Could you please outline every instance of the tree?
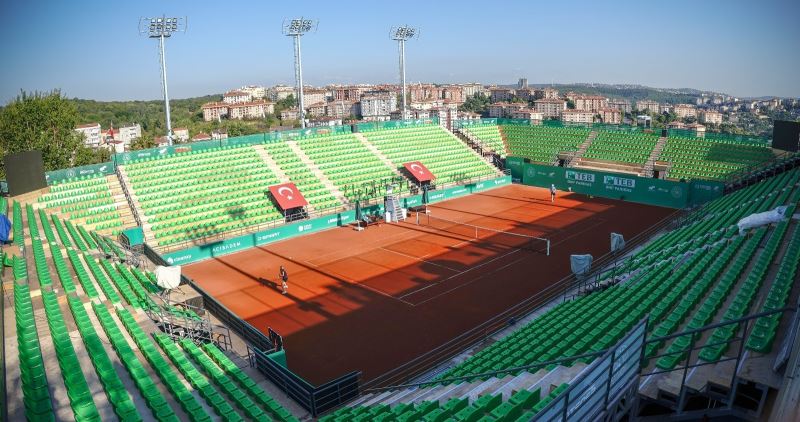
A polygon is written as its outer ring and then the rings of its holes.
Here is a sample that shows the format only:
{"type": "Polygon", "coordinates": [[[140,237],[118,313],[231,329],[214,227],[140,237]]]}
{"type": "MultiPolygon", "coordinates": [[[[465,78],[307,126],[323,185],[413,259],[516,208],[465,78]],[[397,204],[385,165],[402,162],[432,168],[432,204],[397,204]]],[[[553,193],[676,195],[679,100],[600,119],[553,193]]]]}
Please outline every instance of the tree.
{"type": "Polygon", "coordinates": [[[153,148],[157,146],[157,145],[154,139],[151,135],[145,135],[143,134],[140,138],[134,139],[130,146],[130,150],[140,150],[144,149],[153,148]]]}
{"type": "Polygon", "coordinates": [[[481,93],[476,93],[471,97],[466,100],[459,108],[460,111],[465,111],[483,114],[486,110],[491,100],[485,95],[481,93]]]}
{"type": "MultiPolygon", "coordinates": [[[[74,130],[78,121],[77,109],[72,102],[62,97],[60,91],[56,90],[46,93],[28,93],[24,91],[0,111],[0,148],[5,155],[29,150],[42,150],[44,166],[47,171],[75,166],[77,153],[83,145],[83,138],[74,130]]],[[[82,162],[88,156],[85,152],[80,154],[82,162]]],[[[0,173],[5,174],[4,167],[0,173]]]]}
{"type": "Polygon", "coordinates": [[[568,98],[567,103],[567,108],[570,109],[575,109],[575,104],[573,100],[569,100],[568,98]]]}

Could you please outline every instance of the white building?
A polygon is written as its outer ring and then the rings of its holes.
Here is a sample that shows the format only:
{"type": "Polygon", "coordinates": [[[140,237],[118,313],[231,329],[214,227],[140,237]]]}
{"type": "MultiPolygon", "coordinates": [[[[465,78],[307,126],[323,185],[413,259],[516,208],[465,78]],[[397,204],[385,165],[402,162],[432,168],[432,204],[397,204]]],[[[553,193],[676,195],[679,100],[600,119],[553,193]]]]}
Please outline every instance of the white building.
{"type": "Polygon", "coordinates": [[[239,89],[239,91],[249,94],[252,99],[261,99],[265,98],[267,94],[266,92],[266,88],[262,86],[251,85],[247,86],[244,86],[239,89]]]}
{"type": "Polygon", "coordinates": [[[252,100],[251,96],[247,92],[239,91],[228,91],[223,96],[223,102],[227,104],[237,104],[250,102],[252,100]]]}
{"type": "Polygon", "coordinates": [[[138,124],[133,124],[131,125],[123,126],[119,128],[115,134],[115,140],[120,141],[126,146],[124,147],[129,147],[133,140],[137,139],[141,137],[141,126],[138,124]]]}
{"type": "Polygon", "coordinates": [[[678,118],[682,118],[697,117],[697,110],[695,105],[685,104],[678,104],[674,106],[674,111],[678,118]]]}
{"type": "Polygon", "coordinates": [[[652,113],[660,113],[660,106],[658,102],[650,100],[641,100],[636,102],[636,109],[641,112],[645,111],[649,111],[652,113]]]}
{"type": "Polygon", "coordinates": [[[536,111],[541,112],[545,118],[560,118],[563,111],[566,110],[566,101],[559,99],[552,99],[545,98],[534,101],[534,106],[536,111]]]}
{"type": "Polygon", "coordinates": [[[367,121],[384,121],[389,120],[391,112],[397,110],[397,94],[390,91],[371,91],[362,95],[361,100],[361,114],[363,119],[367,121]]]}
{"type": "Polygon", "coordinates": [[[468,83],[461,85],[462,91],[462,96],[464,100],[468,99],[472,97],[477,94],[481,94],[481,93],[485,94],[485,89],[482,84],[478,83],[468,83]]]}
{"type": "Polygon", "coordinates": [[[702,123],[709,124],[718,125],[722,124],[723,116],[721,112],[710,110],[705,110],[700,112],[699,121],[702,123]]]}
{"type": "Polygon", "coordinates": [[[92,123],[88,124],[80,125],[75,128],[75,131],[83,135],[85,145],[89,147],[96,148],[100,146],[101,142],[101,127],[99,123],[92,123]]]}
{"type": "Polygon", "coordinates": [[[271,101],[276,102],[286,98],[295,93],[295,88],[290,86],[281,85],[277,85],[273,87],[270,87],[267,91],[267,95],[271,101]]]}
{"type": "Polygon", "coordinates": [[[174,139],[178,141],[179,142],[188,142],[190,138],[188,128],[175,128],[173,131],[174,139]]]}
{"type": "Polygon", "coordinates": [[[588,124],[593,123],[595,114],[593,111],[579,110],[572,110],[568,109],[562,111],[561,116],[561,120],[566,123],[581,123],[588,124]]]}

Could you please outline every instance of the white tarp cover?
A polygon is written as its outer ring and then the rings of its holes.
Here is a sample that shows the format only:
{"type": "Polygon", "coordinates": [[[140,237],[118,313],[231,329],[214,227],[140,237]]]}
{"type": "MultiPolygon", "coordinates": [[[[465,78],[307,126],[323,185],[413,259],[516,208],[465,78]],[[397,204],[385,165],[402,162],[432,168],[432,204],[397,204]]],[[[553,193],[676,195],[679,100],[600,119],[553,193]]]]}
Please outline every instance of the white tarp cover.
{"type": "Polygon", "coordinates": [[[779,206],[772,210],[760,213],[752,214],[741,219],[737,224],[739,231],[739,235],[743,234],[745,230],[770,224],[779,222],[786,218],[785,215],[788,206],[779,206]]]}
{"type": "Polygon", "coordinates": [[[180,283],[181,270],[181,266],[171,266],[167,267],[163,266],[157,266],[155,270],[156,280],[156,284],[161,287],[165,289],[172,289],[177,287],[180,283]]]}
{"type": "Polygon", "coordinates": [[[611,247],[611,251],[614,252],[623,249],[625,246],[625,241],[623,235],[618,233],[613,233],[613,231],[610,235],[611,247]]]}
{"type": "Polygon", "coordinates": [[[573,273],[577,275],[581,275],[586,273],[590,270],[593,257],[591,254],[586,254],[584,255],[571,255],[570,257],[571,269],[573,273]]]}

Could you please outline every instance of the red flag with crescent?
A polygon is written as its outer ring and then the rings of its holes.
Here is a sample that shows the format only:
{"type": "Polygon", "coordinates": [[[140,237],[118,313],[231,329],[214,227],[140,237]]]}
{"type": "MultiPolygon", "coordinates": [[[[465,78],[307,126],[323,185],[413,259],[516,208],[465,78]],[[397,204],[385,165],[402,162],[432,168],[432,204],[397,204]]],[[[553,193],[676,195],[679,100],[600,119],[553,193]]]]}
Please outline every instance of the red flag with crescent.
{"type": "Polygon", "coordinates": [[[280,207],[284,210],[300,207],[307,205],[308,203],[298,189],[292,182],[270,186],[269,191],[275,199],[280,207]]]}
{"type": "Polygon", "coordinates": [[[434,179],[435,177],[421,162],[417,161],[402,164],[415,179],[419,182],[424,182],[429,181],[434,179]]]}

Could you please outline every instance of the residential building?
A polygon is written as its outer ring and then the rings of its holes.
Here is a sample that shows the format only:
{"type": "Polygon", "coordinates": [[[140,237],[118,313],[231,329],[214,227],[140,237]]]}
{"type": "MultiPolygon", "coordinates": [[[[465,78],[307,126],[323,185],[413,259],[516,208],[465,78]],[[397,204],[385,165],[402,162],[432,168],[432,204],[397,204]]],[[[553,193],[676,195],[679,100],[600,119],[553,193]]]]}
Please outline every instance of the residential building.
{"type": "Polygon", "coordinates": [[[513,119],[525,119],[540,122],[544,119],[544,115],[540,112],[530,108],[523,108],[511,111],[510,116],[513,119]]]}
{"type": "Polygon", "coordinates": [[[517,88],[520,89],[527,89],[528,87],[528,82],[527,78],[519,78],[517,85],[517,88]]]}
{"type": "Polygon", "coordinates": [[[99,123],[91,123],[77,126],[74,130],[84,136],[84,144],[88,147],[96,148],[100,146],[102,140],[101,135],[101,127],[99,123]]]}
{"type": "Polygon", "coordinates": [[[407,93],[409,102],[421,102],[439,99],[439,94],[438,89],[435,85],[431,84],[423,84],[415,84],[407,85],[407,93]]]}
{"type": "Polygon", "coordinates": [[[576,123],[591,124],[594,120],[595,112],[591,111],[572,109],[566,109],[562,111],[561,116],[561,120],[566,123],[576,123]]]}
{"type": "Polygon", "coordinates": [[[660,111],[659,107],[660,107],[659,103],[655,101],[649,100],[640,100],[636,102],[636,109],[641,112],[648,111],[652,113],[659,113],[660,111]]]}
{"type": "Polygon", "coordinates": [[[449,101],[458,104],[463,104],[465,100],[461,87],[456,85],[445,85],[440,88],[439,98],[445,101],[449,101]]]}
{"type": "Polygon", "coordinates": [[[667,104],[661,104],[659,108],[660,115],[661,114],[667,114],[671,112],[673,108],[671,105],[667,104]]]}
{"type": "Polygon", "coordinates": [[[685,104],[676,104],[674,107],[674,111],[677,116],[682,119],[684,118],[697,117],[697,110],[695,105],[685,104]]]}
{"type": "Polygon", "coordinates": [[[288,86],[282,85],[277,85],[268,89],[267,90],[267,95],[271,101],[276,102],[284,99],[290,96],[295,94],[295,87],[288,86]]]}
{"type": "Polygon", "coordinates": [[[608,102],[608,108],[614,108],[620,110],[624,113],[632,113],[632,107],[630,101],[623,99],[609,99],[608,102]]]}
{"type": "Polygon", "coordinates": [[[485,89],[483,85],[479,83],[468,83],[461,85],[462,92],[462,96],[465,100],[470,98],[478,94],[485,94],[485,89]]]}
{"type": "Polygon", "coordinates": [[[637,118],[637,125],[645,128],[649,128],[652,127],[652,118],[648,115],[638,115],[637,118]]]}
{"type": "MultiPolygon", "coordinates": [[[[430,118],[431,110],[427,109],[411,108],[407,108],[406,119],[426,119],[430,118]]],[[[401,120],[402,118],[401,116],[402,114],[401,110],[398,109],[390,113],[390,120],[401,120]]]]}
{"type": "Polygon", "coordinates": [[[221,129],[216,129],[212,131],[211,135],[211,139],[214,140],[223,140],[228,138],[228,136],[227,129],[223,128],[219,128],[221,129]]]}
{"type": "Polygon", "coordinates": [[[228,113],[228,108],[229,104],[222,102],[212,102],[205,104],[201,107],[204,121],[208,121],[219,120],[223,117],[227,117],[228,113]]]}
{"type": "Polygon", "coordinates": [[[274,112],[274,105],[263,100],[250,101],[252,102],[232,104],[228,107],[228,115],[230,119],[258,119],[266,117],[266,114],[274,112]]]}
{"type": "Polygon", "coordinates": [[[299,113],[298,108],[294,107],[296,108],[291,108],[282,110],[280,114],[280,118],[284,121],[289,120],[298,120],[299,118],[299,113]]]}
{"type": "Polygon", "coordinates": [[[457,115],[459,121],[460,120],[476,121],[481,119],[481,115],[478,113],[471,112],[465,111],[459,111],[457,115]]]}
{"type": "Polygon", "coordinates": [[[190,138],[188,128],[175,128],[173,131],[174,139],[178,141],[179,142],[188,142],[190,138]]]}
{"type": "Polygon", "coordinates": [[[242,91],[228,91],[223,96],[223,102],[227,104],[237,104],[249,102],[252,100],[251,96],[249,93],[242,91]]]}
{"type": "Polygon", "coordinates": [[[367,121],[382,121],[389,120],[391,112],[397,110],[397,93],[386,90],[372,91],[364,93],[361,98],[361,114],[363,119],[367,121]]]}
{"type": "MultiPolygon", "coordinates": [[[[132,124],[130,125],[123,126],[117,129],[114,138],[117,141],[121,142],[124,146],[129,147],[132,141],[141,137],[141,125],[137,124],[132,124]]],[[[175,133],[173,130],[173,134],[175,133]]]]}
{"type": "Polygon", "coordinates": [[[328,102],[326,109],[326,117],[345,118],[359,115],[359,102],[347,100],[338,100],[336,101],[328,102]]]}
{"type": "Polygon", "coordinates": [[[430,110],[430,117],[437,117],[439,120],[439,124],[451,131],[453,127],[453,122],[458,119],[458,114],[457,105],[454,103],[448,103],[443,106],[436,108],[430,110]]]}
{"type": "Polygon", "coordinates": [[[489,118],[500,118],[504,117],[506,103],[493,103],[487,107],[489,118]]]}
{"type": "Polygon", "coordinates": [[[165,136],[160,136],[155,138],[154,139],[154,143],[155,141],[157,147],[169,146],[169,139],[165,136]]]}
{"type": "Polygon", "coordinates": [[[541,89],[536,89],[534,92],[534,99],[559,99],[559,90],[549,87],[541,89]]]}
{"type": "Polygon", "coordinates": [[[308,121],[307,127],[328,127],[341,126],[343,122],[341,118],[329,117],[322,117],[314,119],[308,121]]]}
{"type": "Polygon", "coordinates": [[[518,88],[516,91],[516,96],[521,99],[525,101],[533,101],[535,98],[535,90],[530,88],[518,88]]]}
{"type": "Polygon", "coordinates": [[[305,105],[306,111],[306,118],[313,118],[322,117],[326,115],[326,102],[316,102],[318,103],[309,104],[305,105]]]}
{"type": "Polygon", "coordinates": [[[515,95],[515,91],[513,89],[505,88],[493,87],[495,88],[490,88],[490,101],[493,103],[505,101],[511,101],[515,95]]]}
{"type": "Polygon", "coordinates": [[[559,118],[564,110],[566,110],[566,101],[559,99],[547,98],[544,98],[534,101],[534,106],[536,111],[541,112],[545,118],[559,118]]]}
{"type": "Polygon", "coordinates": [[[323,89],[319,89],[307,87],[304,87],[303,96],[304,106],[308,107],[309,104],[324,103],[327,98],[327,91],[323,89]]]}
{"type": "Polygon", "coordinates": [[[668,129],[686,129],[686,125],[681,121],[677,120],[676,121],[670,122],[666,125],[668,129]]]}
{"type": "Polygon", "coordinates": [[[722,124],[723,116],[721,112],[710,110],[705,110],[700,112],[699,121],[702,123],[709,124],[718,125],[722,124]]]}
{"type": "Polygon", "coordinates": [[[603,108],[598,111],[601,117],[602,122],[608,124],[621,124],[622,122],[623,113],[620,109],[608,107],[607,108],[603,108]]]}
{"type": "Polygon", "coordinates": [[[251,85],[247,86],[244,86],[239,89],[239,91],[249,94],[252,99],[264,99],[267,95],[266,88],[262,86],[251,85]]]}
{"type": "Polygon", "coordinates": [[[330,87],[331,93],[332,91],[333,100],[338,101],[349,101],[358,102],[362,94],[373,89],[373,85],[355,85],[351,86],[334,86],[330,87]]]}
{"type": "Polygon", "coordinates": [[[596,112],[603,108],[607,108],[607,100],[605,97],[593,95],[575,95],[573,98],[576,110],[596,112]]]}

